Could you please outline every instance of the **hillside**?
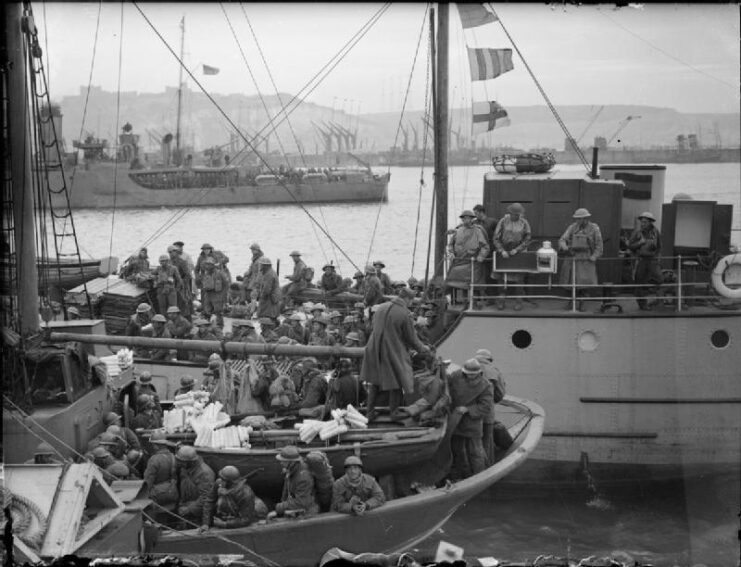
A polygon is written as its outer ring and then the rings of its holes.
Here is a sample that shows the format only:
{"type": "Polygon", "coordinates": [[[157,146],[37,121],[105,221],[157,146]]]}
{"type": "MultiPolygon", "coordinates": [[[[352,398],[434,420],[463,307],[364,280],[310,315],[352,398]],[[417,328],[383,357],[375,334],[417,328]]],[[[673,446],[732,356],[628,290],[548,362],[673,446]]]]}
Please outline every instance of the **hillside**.
{"type": "MultiPolygon", "coordinates": [[[[603,108],[589,129],[584,130],[600,109],[600,105],[556,107],[573,136],[588,146],[597,135],[610,139],[627,116],[641,116],[626,125],[611,145],[629,147],[675,147],[677,134],[696,134],[702,147],[738,147],[741,143],[741,114],[684,114],[669,108],[611,105],[603,108]]],[[[163,134],[175,133],[177,90],[170,88],[160,93],[123,92],[120,96],[94,87],[91,92],[84,132],[113,141],[114,135],[127,122],[131,123],[145,149],[156,150],[163,134]],[[120,99],[120,124],[116,124],[116,101],[120,99]]],[[[306,154],[323,151],[323,140],[316,127],[332,122],[358,132],[358,146],[367,151],[385,151],[393,144],[399,122],[399,113],[378,113],[353,116],[305,101],[278,126],[278,137],[272,136],[260,145],[259,150],[296,152],[296,138],[306,154]]],[[[511,125],[477,138],[477,145],[529,148],[540,147],[564,149],[564,134],[546,106],[508,107],[511,125]]],[[[182,135],[184,143],[200,150],[216,145],[228,145],[233,128],[204,94],[186,89],[183,96],[182,135]]],[[[214,94],[214,98],[231,121],[252,135],[266,123],[264,104],[273,116],[282,108],[277,96],[260,97],[236,94],[224,95],[214,94]]],[[[64,97],[59,103],[63,114],[63,135],[68,151],[79,135],[86,92],[81,88],[80,95],[64,97]]],[[[469,145],[470,110],[451,109],[452,130],[459,133],[463,144],[469,145]]],[[[418,144],[422,143],[422,113],[418,111],[406,112],[403,124],[408,133],[409,148],[414,143],[411,125],[418,130],[418,144]]],[[[293,98],[291,94],[280,94],[285,105],[293,98]]],[[[403,135],[399,134],[397,145],[403,145],[403,135]]],[[[452,135],[451,146],[456,147],[456,135],[452,135]]]]}

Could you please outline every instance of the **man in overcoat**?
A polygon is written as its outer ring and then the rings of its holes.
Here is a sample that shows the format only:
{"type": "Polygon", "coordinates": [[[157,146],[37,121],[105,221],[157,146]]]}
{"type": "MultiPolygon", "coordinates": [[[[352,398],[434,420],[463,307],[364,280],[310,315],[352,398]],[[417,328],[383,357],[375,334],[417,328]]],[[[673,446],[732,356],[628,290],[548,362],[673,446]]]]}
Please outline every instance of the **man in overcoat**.
{"type": "Polygon", "coordinates": [[[411,393],[414,387],[412,366],[409,348],[421,353],[429,353],[429,348],[420,341],[416,334],[409,308],[414,297],[411,291],[404,287],[398,296],[380,305],[374,315],[372,331],[367,343],[361,369],[361,380],[368,382],[370,386],[368,401],[368,419],[376,418],[375,401],[379,391],[389,391],[389,407],[392,413],[401,405],[404,393],[411,393]]]}

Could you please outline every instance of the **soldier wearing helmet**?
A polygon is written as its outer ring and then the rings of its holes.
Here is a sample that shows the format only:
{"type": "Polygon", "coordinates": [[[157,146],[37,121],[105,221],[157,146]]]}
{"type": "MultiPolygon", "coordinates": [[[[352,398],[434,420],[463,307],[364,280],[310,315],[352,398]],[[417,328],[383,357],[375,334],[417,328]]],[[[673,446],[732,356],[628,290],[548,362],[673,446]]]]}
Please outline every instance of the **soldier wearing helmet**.
{"type": "Polygon", "coordinates": [[[335,338],[327,332],[327,327],[329,322],[326,316],[322,315],[314,318],[311,324],[311,331],[308,344],[318,346],[331,346],[335,344],[335,338]]]}
{"type": "Polygon", "coordinates": [[[247,526],[261,517],[265,517],[267,510],[261,501],[260,506],[256,506],[258,500],[253,491],[236,467],[229,465],[220,470],[215,485],[215,495],[214,526],[221,528],[231,528],[247,526]]]}
{"type": "MultiPolygon", "coordinates": [[[[161,314],[156,314],[152,319],[152,338],[172,338],[169,330],[167,327],[167,320],[165,316],[161,314]]],[[[175,351],[167,348],[152,348],[149,353],[149,357],[153,360],[175,360],[175,351]]]]}
{"type": "Polygon", "coordinates": [[[459,421],[452,434],[451,441],[451,448],[453,455],[453,465],[451,471],[451,479],[457,480],[483,471],[486,467],[486,455],[483,445],[483,419],[490,414],[493,404],[493,388],[483,374],[482,366],[475,357],[466,361],[462,368],[453,372],[449,378],[449,389],[453,416],[459,417],[459,421]]]}
{"type": "Polygon", "coordinates": [[[283,297],[294,297],[306,288],[306,274],[307,266],[301,257],[301,253],[299,251],[293,250],[290,255],[294,262],[293,273],[283,277],[291,282],[282,288],[283,297]]]}
{"type": "Polygon", "coordinates": [[[376,480],[370,475],[363,472],[363,464],[360,458],[355,456],[348,456],[344,462],[345,474],[334,482],[331,510],[338,512],[360,516],[367,512],[383,505],[386,499],[382,489],[376,480]]]}
{"type": "MultiPolygon", "coordinates": [[[[151,322],[152,313],[150,305],[147,303],[140,303],[137,307],[135,313],[131,315],[127,324],[125,332],[125,336],[142,336],[142,328],[151,322]]],[[[137,352],[135,348],[135,354],[137,352]]]]}
{"type": "Polygon", "coordinates": [[[115,462],[106,467],[105,471],[112,477],[116,480],[133,480],[138,479],[138,475],[132,475],[132,471],[127,465],[127,464],[117,459],[115,462]]]}
{"type": "Polygon", "coordinates": [[[384,262],[380,260],[373,261],[373,266],[375,269],[375,275],[379,278],[382,288],[384,294],[392,294],[394,291],[392,282],[389,275],[382,270],[386,267],[384,262]]]}
{"type": "MultiPolygon", "coordinates": [[[[172,338],[184,340],[190,339],[193,325],[182,313],[180,308],[176,306],[172,306],[168,308],[166,316],[168,320],[166,324],[168,331],[172,338]]],[[[189,356],[189,352],[185,350],[178,350],[176,355],[178,360],[188,360],[189,356]]]]}
{"type": "MultiPolygon", "coordinates": [[[[153,432],[149,439],[149,443],[152,448],[152,454],[148,460],[143,475],[144,484],[147,488],[149,497],[158,505],[170,511],[175,511],[179,498],[177,484],[177,464],[175,456],[171,451],[176,445],[167,439],[165,430],[158,430],[153,432]]],[[[166,512],[158,514],[164,519],[168,517],[166,512]]],[[[154,509],[156,515],[159,509],[154,509]]]]}
{"type": "MultiPolygon", "coordinates": [[[[498,222],[495,227],[492,242],[496,252],[502,259],[507,259],[520,253],[526,251],[531,241],[532,230],[528,220],[524,217],[525,209],[520,203],[512,203],[507,208],[507,213],[498,222]]],[[[520,296],[524,294],[524,289],[518,285],[524,282],[524,274],[508,273],[508,283],[514,284],[511,293],[518,296],[515,300],[514,309],[519,311],[522,307],[522,300],[520,296]]],[[[497,301],[497,309],[504,309],[506,305],[504,288],[500,288],[499,297],[497,301]]],[[[496,277],[496,273],[492,273],[492,278],[496,277]]]]}
{"type": "Polygon", "coordinates": [[[483,283],[483,264],[488,257],[490,249],[490,244],[487,239],[486,232],[482,225],[474,224],[475,214],[470,210],[464,210],[460,216],[462,224],[452,230],[452,235],[448,244],[448,259],[450,266],[446,282],[465,283],[471,283],[471,277],[473,272],[473,283],[483,283]],[[470,264],[473,259],[473,266],[470,264]]]}
{"type": "Polygon", "coordinates": [[[187,393],[194,390],[195,381],[193,377],[189,375],[184,375],[179,379],[180,386],[173,394],[173,398],[177,398],[177,396],[187,393]]]}
{"type": "Polygon", "coordinates": [[[144,247],[139,249],[138,253],[129,257],[125,262],[120,272],[119,277],[128,281],[135,281],[138,275],[143,274],[149,274],[150,268],[150,263],[148,257],[148,249],[144,247]]]}
{"type": "Polygon", "coordinates": [[[276,504],[275,510],[268,514],[267,519],[269,520],[278,516],[303,514],[307,516],[319,514],[319,507],[316,497],[314,477],[296,446],[289,445],[283,447],[276,457],[283,469],[284,475],[284,481],[281,501],[276,504]]]}
{"type": "Polygon", "coordinates": [[[138,405],[137,414],[133,419],[131,423],[133,428],[136,430],[144,429],[145,430],[162,428],[162,415],[159,411],[153,397],[147,394],[140,394],[137,404],[138,405]]]}
{"type": "Polygon", "coordinates": [[[170,262],[177,270],[183,283],[182,287],[178,292],[178,305],[184,317],[190,318],[193,298],[193,280],[192,265],[183,256],[182,247],[175,244],[167,247],[170,262]]]}
{"type": "Polygon", "coordinates": [[[180,447],[175,455],[178,465],[178,471],[180,498],[178,508],[178,514],[187,520],[200,523],[199,531],[208,530],[212,520],[213,512],[215,476],[212,469],[201,459],[194,447],[185,445],[180,447]]]}
{"type": "Polygon", "coordinates": [[[183,287],[183,281],[177,268],[173,266],[168,255],[161,255],[159,259],[159,266],[153,270],[154,280],[154,287],[156,291],[159,313],[166,314],[168,307],[178,305],[177,299],[179,293],[183,287]]]}
{"type": "Polygon", "coordinates": [[[384,296],[383,285],[377,274],[377,268],[373,265],[370,264],[365,267],[365,277],[363,281],[362,291],[364,304],[365,307],[371,307],[377,304],[383,303],[385,300],[384,296]]]}
{"type": "Polygon", "coordinates": [[[259,261],[260,269],[260,280],[257,289],[257,297],[258,303],[257,316],[260,318],[267,317],[275,319],[280,315],[281,291],[277,274],[273,269],[271,261],[267,258],[263,256],[259,261]]]}
{"type": "Polygon", "coordinates": [[[654,224],[656,219],[649,210],[636,217],[639,225],[634,229],[627,242],[627,247],[637,260],[634,270],[634,280],[637,285],[652,284],[656,286],[652,291],[650,288],[638,287],[635,293],[640,310],[650,310],[652,306],[643,298],[651,292],[658,292],[658,285],[664,282],[659,261],[659,257],[661,250],[661,239],[659,231],[654,224]]]}
{"type": "Polygon", "coordinates": [[[229,279],[225,271],[219,268],[216,261],[212,258],[208,257],[203,260],[201,270],[196,277],[196,284],[201,290],[201,296],[203,316],[209,320],[214,313],[217,319],[217,324],[223,328],[223,314],[225,305],[225,301],[230,283],[229,279]]]}
{"type": "Polygon", "coordinates": [[[323,266],[323,274],[320,279],[318,287],[321,290],[327,295],[335,295],[343,291],[344,291],[342,277],[337,273],[334,265],[331,262],[323,266]]]}
{"type": "MultiPolygon", "coordinates": [[[[566,285],[598,285],[598,280],[596,266],[596,260],[603,255],[603,240],[599,226],[595,223],[590,221],[591,215],[587,209],[579,208],[573,214],[574,222],[568,227],[559,240],[559,249],[567,254],[562,267],[560,277],[560,283],[566,285]]],[[[587,289],[576,289],[577,296],[590,295],[587,289]]],[[[577,308],[581,311],[582,301],[578,302],[577,308]]],[[[572,307],[569,303],[568,308],[572,307]]]]}
{"type": "Polygon", "coordinates": [[[346,408],[349,403],[358,408],[361,403],[365,401],[366,393],[357,376],[358,368],[350,358],[340,358],[327,386],[327,405],[329,409],[341,409],[346,408]]]}
{"type": "Polygon", "coordinates": [[[56,458],[56,451],[48,442],[41,442],[36,447],[33,458],[26,461],[25,464],[62,464],[61,460],[56,458]]]}

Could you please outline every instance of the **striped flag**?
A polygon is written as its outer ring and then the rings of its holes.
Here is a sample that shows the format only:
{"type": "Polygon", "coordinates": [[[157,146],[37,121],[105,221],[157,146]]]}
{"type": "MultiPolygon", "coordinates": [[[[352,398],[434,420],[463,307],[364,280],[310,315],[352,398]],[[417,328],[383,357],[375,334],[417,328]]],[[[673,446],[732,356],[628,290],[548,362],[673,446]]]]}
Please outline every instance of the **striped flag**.
{"type": "Polygon", "coordinates": [[[473,3],[469,4],[460,4],[456,4],[462,25],[464,29],[476,27],[484,24],[498,21],[497,16],[491,12],[482,4],[473,3]]]}
{"type": "Polygon", "coordinates": [[[203,64],[202,66],[204,75],[215,75],[219,73],[219,68],[203,64]]]}
{"type": "Polygon", "coordinates": [[[512,56],[512,49],[506,48],[499,49],[483,48],[468,48],[469,61],[471,74],[471,80],[483,80],[492,79],[504,73],[513,69],[512,56]]]}
{"type": "Polygon", "coordinates": [[[478,134],[487,132],[499,127],[509,126],[510,122],[507,111],[494,100],[489,102],[473,102],[472,107],[473,114],[472,125],[473,134],[478,134]]]}

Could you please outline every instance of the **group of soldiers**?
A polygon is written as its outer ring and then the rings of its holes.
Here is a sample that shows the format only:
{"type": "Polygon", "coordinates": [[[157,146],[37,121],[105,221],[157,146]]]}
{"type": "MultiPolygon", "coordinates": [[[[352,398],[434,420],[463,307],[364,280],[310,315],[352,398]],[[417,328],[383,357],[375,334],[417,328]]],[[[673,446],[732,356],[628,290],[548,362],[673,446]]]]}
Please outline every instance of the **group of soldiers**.
{"type": "MultiPolygon", "coordinates": [[[[485,208],[479,204],[472,210],[464,210],[460,216],[461,224],[449,232],[448,258],[450,265],[447,282],[471,282],[471,259],[473,259],[473,283],[488,284],[495,283],[501,277],[496,271],[486,274],[482,268],[492,252],[506,259],[527,250],[532,238],[532,230],[525,216],[525,207],[519,203],[512,203],[507,208],[507,213],[499,220],[487,216],[485,208]]],[[[604,253],[602,234],[599,225],[591,220],[592,214],[585,208],[577,208],[572,216],[573,220],[558,240],[558,251],[569,261],[563,261],[558,282],[563,285],[593,286],[598,284],[596,262],[604,253]]],[[[631,277],[635,284],[659,285],[663,280],[658,260],[661,248],[660,234],[654,224],[656,220],[652,212],[643,212],[637,218],[638,224],[629,236],[621,243],[629,255],[635,259],[631,277]]],[[[522,303],[524,274],[510,271],[506,280],[515,296],[514,310],[522,310],[522,303]]],[[[638,307],[643,310],[651,309],[644,297],[647,293],[646,288],[639,287],[636,292],[638,307]]],[[[496,301],[497,308],[505,309],[505,294],[502,288],[496,301]]],[[[587,287],[576,290],[576,294],[581,297],[590,295],[587,287]]]]}

